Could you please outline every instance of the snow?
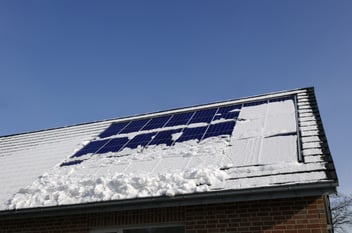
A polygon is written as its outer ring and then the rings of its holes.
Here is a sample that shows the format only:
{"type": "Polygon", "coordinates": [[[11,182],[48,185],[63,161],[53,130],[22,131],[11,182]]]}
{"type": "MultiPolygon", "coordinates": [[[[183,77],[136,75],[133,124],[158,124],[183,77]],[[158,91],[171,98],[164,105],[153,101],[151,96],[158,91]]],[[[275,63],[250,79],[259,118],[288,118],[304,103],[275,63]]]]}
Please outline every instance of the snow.
{"type": "Polygon", "coordinates": [[[4,138],[0,143],[0,155],[6,154],[6,156],[0,156],[0,183],[2,187],[0,194],[0,210],[7,208],[7,201],[12,196],[20,189],[29,185],[47,170],[52,169],[58,162],[63,160],[75,150],[82,142],[90,140],[99,132],[107,126],[107,123],[95,125],[94,127],[88,127],[76,126],[69,129],[57,129],[55,134],[51,131],[44,131],[4,138]]]}
{"type": "Polygon", "coordinates": [[[276,162],[288,162],[297,161],[297,148],[296,121],[295,108],[292,100],[288,100],[286,101],[274,102],[253,106],[243,107],[238,118],[245,119],[241,121],[237,121],[231,141],[232,147],[229,152],[229,156],[233,163],[239,165],[243,165],[268,164],[276,162]],[[279,136],[285,134],[288,136],[279,136]]]}
{"type": "Polygon", "coordinates": [[[203,141],[200,146],[196,141],[187,141],[171,147],[160,145],[145,149],[141,152],[137,150],[127,149],[117,153],[108,153],[97,156],[95,155],[78,165],[62,167],[57,166],[41,176],[29,187],[20,189],[18,193],[8,202],[8,208],[12,209],[82,203],[104,200],[115,200],[131,198],[182,194],[209,191],[212,186],[224,181],[228,176],[226,172],[220,169],[223,165],[224,151],[228,143],[227,139],[214,137],[203,141]],[[211,164],[204,158],[212,154],[211,164]],[[200,158],[196,163],[192,163],[193,157],[200,158]],[[186,164],[193,164],[187,168],[186,164]],[[120,156],[124,154],[130,154],[127,156],[120,156]],[[104,170],[103,175],[100,169],[104,170]]]}
{"type": "MultiPolygon", "coordinates": [[[[242,106],[241,110],[235,109],[240,112],[235,127],[231,136],[226,135],[211,137],[201,141],[191,140],[175,143],[170,146],[164,145],[156,145],[132,149],[126,147],[121,151],[102,154],[86,154],[79,157],[80,163],[69,166],[59,166],[64,162],[73,161],[71,156],[86,145],[92,140],[99,140],[98,134],[108,127],[107,123],[96,130],[91,130],[83,135],[68,137],[70,130],[65,133],[63,144],[48,142],[49,148],[42,145],[32,151],[21,150],[16,156],[12,156],[13,161],[23,157],[39,156],[41,160],[53,156],[56,162],[48,162],[35,172],[25,171],[31,173],[23,182],[18,182],[13,188],[9,188],[0,201],[0,209],[15,209],[83,203],[102,201],[130,199],[144,197],[170,196],[194,193],[209,192],[217,190],[229,190],[309,182],[326,179],[323,161],[311,155],[322,151],[318,149],[303,149],[303,155],[309,155],[309,160],[316,163],[300,164],[297,159],[297,122],[294,104],[292,100],[288,99],[283,101],[267,102],[259,105],[247,106],[242,106]],[[57,152],[62,146],[65,150],[57,152]]],[[[185,128],[186,126],[181,125],[110,136],[104,139],[123,137],[131,139],[140,134],[185,128]]],[[[233,120],[235,119],[219,119],[209,123],[198,123],[187,125],[189,127],[199,127],[233,120]]],[[[182,131],[172,135],[173,142],[182,136],[182,131]]],[[[312,139],[318,138],[315,134],[304,133],[312,139]]],[[[312,142],[306,142],[313,146],[320,145],[312,142]]],[[[31,166],[36,168],[40,166],[31,166]]]]}
{"type": "Polygon", "coordinates": [[[259,187],[267,187],[281,185],[285,185],[303,183],[307,184],[308,183],[313,183],[322,180],[323,182],[326,178],[326,175],[324,171],[313,171],[315,172],[297,173],[285,174],[281,174],[274,176],[261,176],[253,178],[254,177],[247,177],[240,179],[231,179],[224,183],[217,184],[214,188],[223,189],[228,187],[232,187],[234,189],[243,189],[259,187]]]}
{"type": "Polygon", "coordinates": [[[110,176],[90,177],[80,174],[73,176],[64,176],[57,174],[45,174],[35,181],[32,186],[20,190],[14,197],[9,204],[9,208],[22,208],[46,206],[50,206],[90,202],[106,200],[116,200],[132,198],[156,196],[173,196],[177,194],[200,192],[208,191],[211,184],[213,185],[224,180],[228,176],[225,172],[212,168],[204,168],[200,169],[192,169],[179,172],[168,173],[148,176],[143,176],[117,173],[110,176]]]}

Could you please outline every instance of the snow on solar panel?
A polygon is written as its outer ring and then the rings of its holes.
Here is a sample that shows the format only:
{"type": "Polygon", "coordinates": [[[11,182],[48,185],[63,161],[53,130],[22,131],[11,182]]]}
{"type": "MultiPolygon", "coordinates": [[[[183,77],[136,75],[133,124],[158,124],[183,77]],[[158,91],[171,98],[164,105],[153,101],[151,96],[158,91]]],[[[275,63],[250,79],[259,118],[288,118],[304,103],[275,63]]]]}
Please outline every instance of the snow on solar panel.
{"type": "MultiPolygon", "coordinates": [[[[122,119],[110,125],[103,125],[107,128],[102,132],[96,131],[90,142],[59,165],[54,167],[26,188],[17,193],[7,202],[6,207],[12,209],[95,202],[105,200],[115,200],[144,197],[168,196],[218,190],[222,189],[227,190],[234,187],[227,184],[240,177],[240,188],[250,188],[271,185],[285,180],[278,179],[268,176],[277,172],[270,166],[281,166],[282,161],[302,167],[297,161],[297,124],[295,103],[292,98],[280,98],[274,99],[253,101],[249,104],[235,104],[227,103],[177,111],[173,111],[146,116],[122,119]],[[265,181],[255,179],[251,184],[245,177],[255,172],[260,163],[260,170],[267,177],[265,181]],[[237,169],[243,169],[239,174],[237,169]]],[[[297,182],[294,177],[290,181],[297,182]]]]}
{"type": "Polygon", "coordinates": [[[173,135],[177,134],[181,132],[181,129],[177,129],[173,130],[169,130],[157,132],[159,133],[153,138],[149,144],[150,145],[159,145],[164,144],[168,146],[171,146],[174,140],[173,139],[173,135]]]}
{"type": "Polygon", "coordinates": [[[239,116],[240,108],[241,110],[241,105],[236,105],[234,106],[229,106],[221,107],[219,108],[217,113],[214,117],[214,120],[218,120],[222,118],[225,119],[235,119],[239,116]]]}
{"type": "MultiPolygon", "coordinates": [[[[231,105],[233,106],[218,107],[205,109],[191,112],[187,112],[142,119],[132,121],[120,122],[111,124],[105,131],[100,134],[98,139],[92,141],[80,150],[74,154],[71,158],[83,156],[87,154],[102,154],[110,152],[118,152],[126,148],[134,149],[138,147],[144,147],[163,144],[168,146],[190,140],[195,140],[199,142],[203,139],[214,136],[225,135],[231,135],[233,129],[242,105],[231,105]],[[125,137],[120,137],[120,135],[128,135],[125,137]],[[225,119],[225,123],[220,121],[225,119]]],[[[61,166],[66,166],[75,165],[80,163],[84,160],[72,160],[61,163],[61,166]]]]}
{"type": "Polygon", "coordinates": [[[156,132],[154,132],[152,133],[140,134],[136,136],[127,143],[125,147],[127,147],[133,149],[139,147],[137,146],[141,146],[143,147],[147,145],[152,139],[156,134],[156,132]]]}
{"type": "MultiPolygon", "coordinates": [[[[133,149],[140,147],[142,148],[157,145],[162,145],[171,146],[176,143],[180,143],[191,140],[198,142],[211,137],[226,136],[231,136],[241,111],[242,107],[248,107],[262,105],[267,103],[285,101],[293,98],[291,97],[279,98],[261,101],[255,101],[243,104],[229,105],[198,110],[194,111],[164,115],[148,118],[144,118],[136,120],[113,123],[105,131],[101,133],[97,139],[92,141],[80,150],[74,154],[71,158],[83,156],[87,154],[94,155],[94,154],[115,153],[122,151],[126,148],[133,149]]],[[[61,166],[68,166],[78,164],[78,160],[72,160],[61,163],[61,166]]]]}

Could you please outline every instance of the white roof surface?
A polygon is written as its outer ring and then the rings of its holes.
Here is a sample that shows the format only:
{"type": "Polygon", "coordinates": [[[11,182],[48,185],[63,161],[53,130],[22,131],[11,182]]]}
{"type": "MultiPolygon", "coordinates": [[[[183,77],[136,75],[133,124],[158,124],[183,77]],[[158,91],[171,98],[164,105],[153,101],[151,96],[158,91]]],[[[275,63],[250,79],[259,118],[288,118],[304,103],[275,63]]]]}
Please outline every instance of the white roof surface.
{"type": "MultiPolygon", "coordinates": [[[[333,178],[329,177],[319,134],[318,122],[313,108],[305,105],[309,98],[306,89],[292,91],[190,108],[127,118],[99,122],[10,136],[0,137],[0,183],[2,187],[0,194],[0,210],[5,210],[74,204],[145,197],[166,196],[227,190],[232,190],[330,182],[333,178]],[[236,123],[231,135],[223,135],[207,138],[200,141],[194,140],[176,142],[183,132],[172,135],[175,142],[170,146],[163,144],[144,147],[126,148],[120,151],[97,154],[86,154],[79,157],[79,162],[75,164],[76,159],[73,155],[91,141],[100,140],[99,135],[111,125],[111,123],[185,111],[195,111],[199,109],[236,104],[242,105],[237,119],[220,119],[215,122],[181,125],[173,128],[184,128],[206,126],[220,122],[235,121],[236,123]],[[295,97],[272,102],[268,101],[253,105],[243,103],[281,97],[293,94],[295,97]],[[301,155],[303,161],[298,161],[301,155]]],[[[110,136],[110,138],[126,137],[132,140],[136,135],[147,132],[140,131],[110,136]]]]}

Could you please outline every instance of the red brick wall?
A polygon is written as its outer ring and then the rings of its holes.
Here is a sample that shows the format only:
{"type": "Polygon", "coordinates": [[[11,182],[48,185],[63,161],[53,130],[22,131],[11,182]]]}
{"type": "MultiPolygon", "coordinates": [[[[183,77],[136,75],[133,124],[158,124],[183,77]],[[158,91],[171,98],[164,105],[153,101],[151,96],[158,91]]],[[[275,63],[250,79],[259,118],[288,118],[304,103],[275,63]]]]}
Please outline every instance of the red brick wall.
{"type": "Polygon", "coordinates": [[[153,225],[162,223],[169,224],[184,224],[187,233],[208,233],[225,232],[248,233],[327,233],[327,219],[323,197],[310,197],[308,198],[298,198],[244,202],[234,203],[205,205],[199,206],[177,207],[154,209],[135,210],[98,214],[86,214],[67,216],[34,218],[30,219],[0,220],[0,233],[22,233],[26,232],[37,233],[87,233],[90,229],[94,229],[106,226],[149,225],[153,225]]]}

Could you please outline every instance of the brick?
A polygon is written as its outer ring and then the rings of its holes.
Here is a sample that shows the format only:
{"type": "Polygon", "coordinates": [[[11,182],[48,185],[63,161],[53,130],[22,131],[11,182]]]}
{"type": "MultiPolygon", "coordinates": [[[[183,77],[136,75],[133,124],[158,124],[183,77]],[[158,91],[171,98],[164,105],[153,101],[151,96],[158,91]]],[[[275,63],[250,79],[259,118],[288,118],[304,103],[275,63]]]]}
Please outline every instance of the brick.
{"type": "Polygon", "coordinates": [[[125,226],[132,225],[136,226],[164,224],[181,224],[185,226],[186,233],[214,233],[225,232],[248,233],[327,233],[327,216],[325,212],[324,197],[303,197],[299,198],[242,202],[236,203],[198,205],[185,207],[154,208],[150,209],[108,212],[110,213],[96,213],[65,216],[48,217],[8,220],[0,219],[0,233],[67,233],[89,233],[89,229],[110,226],[125,226]]]}

